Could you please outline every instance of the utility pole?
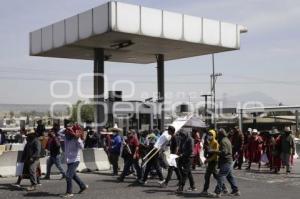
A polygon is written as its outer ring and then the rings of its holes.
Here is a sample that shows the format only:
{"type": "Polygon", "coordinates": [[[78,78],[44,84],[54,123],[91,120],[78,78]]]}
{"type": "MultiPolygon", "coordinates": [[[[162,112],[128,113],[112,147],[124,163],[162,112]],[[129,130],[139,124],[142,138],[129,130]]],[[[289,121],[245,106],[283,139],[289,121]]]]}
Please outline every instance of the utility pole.
{"type": "Polygon", "coordinates": [[[208,118],[207,109],[207,98],[213,96],[210,94],[204,94],[206,95],[202,95],[200,96],[205,98],[205,124],[208,125],[207,118],[208,118]]]}
{"type": "Polygon", "coordinates": [[[213,105],[213,113],[214,113],[212,118],[213,120],[215,130],[216,128],[217,130],[216,115],[216,85],[217,77],[222,76],[222,73],[215,73],[215,67],[214,58],[214,54],[212,54],[212,66],[211,83],[211,95],[214,97],[210,100],[212,101],[213,99],[213,103],[211,103],[211,108],[213,105]]]}

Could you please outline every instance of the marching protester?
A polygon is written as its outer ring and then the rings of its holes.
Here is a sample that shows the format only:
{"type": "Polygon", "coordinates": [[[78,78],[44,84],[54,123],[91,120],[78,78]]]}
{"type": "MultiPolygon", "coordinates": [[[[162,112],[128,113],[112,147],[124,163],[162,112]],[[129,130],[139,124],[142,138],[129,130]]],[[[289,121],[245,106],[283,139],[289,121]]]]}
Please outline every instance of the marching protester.
{"type": "Polygon", "coordinates": [[[62,176],[61,180],[62,179],[65,178],[65,173],[62,167],[61,162],[61,148],[60,141],[57,134],[53,131],[50,131],[48,134],[48,141],[46,145],[46,149],[50,152],[50,155],[47,161],[47,170],[44,179],[50,179],[51,167],[55,164],[62,176]]]}
{"type": "Polygon", "coordinates": [[[85,191],[88,187],[79,177],[76,173],[77,167],[79,166],[80,160],[80,149],[81,151],[84,147],[83,142],[83,132],[79,125],[75,125],[72,127],[68,127],[65,132],[64,142],[65,144],[65,156],[67,165],[66,178],[67,187],[65,196],[63,197],[68,198],[73,197],[73,193],[72,180],[73,180],[79,185],[80,189],[81,190],[77,193],[81,193],[85,191]]]}
{"type": "Polygon", "coordinates": [[[244,136],[242,132],[239,128],[240,127],[235,127],[233,130],[233,134],[231,138],[231,142],[233,147],[233,153],[232,151],[233,157],[234,162],[235,160],[234,168],[239,168],[237,169],[241,170],[243,162],[244,154],[243,156],[244,142],[244,136]]]}
{"type": "Polygon", "coordinates": [[[193,176],[191,172],[193,149],[193,141],[191,137],[187,131],[185,130],[180,130],[179,133],[180,139],[180,143],[178,153],[179,156],[178,161],[178,166],[180,173],[181,171],[182,179],[181,184],[179,184],[179,186],[177,190],[177,193],[182,193],[186,182],[187,178],[189,179],[190,187],[187,191],[194,191],[196,190],[194,181],[193,176]]]}
{"type": "MultiPolygon", "coordinates": [[[[153,169],[155,170],[157,175],[158,175],[160,182],[159,180],[160,185],[163,181],[164,183],[164,178],[162,174],[161,169],[159,165],[158,159],[159,153],[158,153],[152,157],[150,161],[146,164],[146,166],[142,181],[139,182],[142,184],[146,184],[147,182],[148,176],[152,168],[153,169]]],[[[154,149],[154,144],[156,143],[157,139],[156,135],[153,133],[147,136],[148,144],[147,148],[149,152],[153,149],[154,149]]]]}
{"type": "Polygon", "coordinates": [[[254,163],[258,163],[258,167],[260,170],[261,166],[261,161],[260,163],[262,153],[263,141],[263,140],[259,134],[258,130],[257,129],[253,129],[252,134],[249,140],[248,147],[249,162],[248,165],[247,170],[250,170],[251,168],[251,164],[254,163]]]}
{"type": "Polygon", "coordinates": [[[215,189],[216,197],[221,197],[222,193],[224,190],[225,178],[226,178],[230,185],[232,190],[231,195],[235,196],[239,196],[240,194],[236,181],[232,173],[232,165],[233,161],[232,154],[232,145],[230,141],[227,136],[228,136],[227,132],[223,129],[220,129],[218,133],[219,145],[219,151],[215,153],[219,155],[219,166],[220,168],[218,174],[217,181],[217,185],[215,189]]]}
{"type": "Polygon", "coordinates": [[[6,143],[6,138],[4,132],[3,133],[2,129],[0,129],[0,145],[2,145],[6,143]]]}
{"type": "Polygon", "coordinates": [[[127,133],[127,139],[125,144],[124,142],[123,153],[122,155],[125,161],[123,171],[119,177],[118,180],[119,182],[123,182],[125,177],[126,176],[127,176],[130,171],[130,167],[133,165],[136,171],[137,175],[137,181],[140,182],[142,177],[142,172],[141,168],[139,164],[139,160],[140,156],[139,151],[139,142],[137,136],[132,132],[134,131],[130,130],[127,133]]]}
{"type": "MultiPolygon", "coordinates": [[[[205,179],[204,187],[202,192],[201,193],[202,196],[212,196],[214,195],[208,192],[208,191],[210,183],[210,179],[211,175],[217,180],[218,178],[217,173],[218,161],[218,157],[219,145],[217,140],[216,139],[216,132],[213,130],[209,130],[208,135],[207,133],[208,146],[206,156],[205,164],[207,164],[205,175],[204,177],[205,179]]],[[[223,193],[226,191],[227,192],[225,185],[224,186],[222,189],[223,193]]]]}
{"type": "MultiPolygon", "coordinates": [[[[168,171],[167,176],[164,181],[161,181],[160,183],[162,187],[167,187],[169,182],[170,181],[172,177],[173,171],[175,171],[178,180],[178,184],[182,184],[182,177],[180,172],[178,168],[178,162],[176,158],[176,160],[177,166],[170,166],[168,167],[168,171]]],[[[169,126],[168,129],[168,134],[171,135],[170,146],[170,154],[177,155],[178,153],[179,143],[178,138],[175,133],[175,129],[173,126],[169,126]]]]}
{"type": "Polygon", "coordinates": [[[36,132],[32,129],[26,132],[26,144],[22,153],[20,163],[24,164],[23,165],[22,171],[20,175],[18,177],[16,184],[12,184],[15,186],[20,188],[22,186],[20,186],[22,179],[26,178],[30,178],[31,186],[27,188],[27,191],[35,191],[37,186],[37,185],[41,185],[40,181],[41,171],[40,164],[39,160],[41,151],[41,146],[40,142],[36,136],[36,132]]]}
{"type": "Polygon", "coordinates": [[[290,160],[291,156],[295,155],[295,146],[294,139],[291,134],[292,134],[290,127],[285,127],[283,136],[282,134],[281,137],[281,159],[283,163],[283,164],[286,168],[286,172],[288,175],[291,171],[290,164],[290,160]]]}
{"type": "Polygon", "coordinates": [[[194,157],[193,158],[192,169],[195,169],[197,165],[198,166],[200,167],[202,164],[200,157],[201,147],[201,142],[200,133],[196,130],[198,129],[193,129],[192,132],[192,137],[194,141],[194,145],[193,152],[194,157]]]}
{"type": "Polygon", "coordinates": [[[87,134],[86,136],[85,143],[84,147],[87,148],[99,148],[100,146],[100,135],[94,131],[93,131],[91,127],[87,127],[87,134]]]}
{"type": "Polygon", "coordinates": [[[112,137],[110,146],[109,151],[110,157],[110,161],[113,167],[113,176],[117,176],[118,175],[118,171],[119,167],[118,165],[120,153],[121,152],[122,140],[121,136],[119,134],[121,131],[122,130],[116,127],[115,127],[111,129],[110,129],[113,133],[113,137],[112,137]]]}
{"type": "Polygon", "coordinates": [[[46,132],[45,126],[42,122],[42,120],[38,120],[37,123],[36,133],[37,137],[43,137],[45,132],[46,132]]]}
{"type": "Polygon", "coordinates": [[[248,128],[246,132],[244,134],[244,143],[243,154],[244,152],[245,161],[248,162],[249,158],[249,149],[248,151],[249,142],[252,132],[252,128],[248,128]]]}
{"type": "Polygon", "coordinates": [[[274,128],[269,134],[271,135],[267,144],[267,149],[266,151],[268,156],[269,162],[270,171],[274,171],[272,172],[277,173],[280,171],[281,165],[281,161],[280,157],[281,151],[280,153],[281,144],[280,131],[279,133],[278,129],[274,128]]]}

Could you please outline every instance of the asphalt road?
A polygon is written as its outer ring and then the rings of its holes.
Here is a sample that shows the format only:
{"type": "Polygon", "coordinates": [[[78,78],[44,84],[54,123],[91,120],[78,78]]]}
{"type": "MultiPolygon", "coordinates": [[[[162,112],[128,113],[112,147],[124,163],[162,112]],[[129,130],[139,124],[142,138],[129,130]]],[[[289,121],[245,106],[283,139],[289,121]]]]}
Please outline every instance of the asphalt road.
{"type": "MultiPolygon", "coordinates": [[[[199,168],[193,172],[196,183],[197,191],[193,192],[186,192],[181,195],[176,195],[174,191],[176,190],[176,180],[172,180],[169,187],[165,188],[161,188],[158,184],[156,179],[149,179],[146,186],[141,186],[134,183],[135,180],[133,175],[129,177],[122,183],[116,183],[116,177],[110,176],[109,172],[97,172],[93,173],[79,174],[83,181],[89,185],[88,191],[82,194],[75,194],[74,198],[89,199],[101,198],[102,199],[140,199],[145,198],[149,199],[153,198],[158,199],[191,198],[200,198],[199,194],[202,189],[204,180],[204,168],[199,168]]],[[[244,170],[234,172],[237,178],[238,184],[242,195],[239,197],[224,196],[224,198],[263,199],[299,199],[300,195],[300,163],[299,160],[292,174],[287,176],[283,171],[282,174],[270,174],[267,169],[257,170],[255,165],[253,165],[253,170],[249,172],[244,170]]],[[[65,192],[66,184],[64,180],[58,180],[59,176],[52,176],[52,180],[42,181],[42,186],[38,187],[38,190],[34,192],[28,192],[23,189],[17,189],[9,184],[16,182],[16,178],[0,178],[0,198],[3,199],[26,198],[46,198],[60,198],[65,192]]],[[[29,185],[29,181],[25,179],[22,183],[24,188],[29,185]]],[[[212,179],[210,191],[213,191],[215,184],[215,180],[212,179]]],[[[74,183],[74,192],[78,192],[78,187],[74,183]]]]}

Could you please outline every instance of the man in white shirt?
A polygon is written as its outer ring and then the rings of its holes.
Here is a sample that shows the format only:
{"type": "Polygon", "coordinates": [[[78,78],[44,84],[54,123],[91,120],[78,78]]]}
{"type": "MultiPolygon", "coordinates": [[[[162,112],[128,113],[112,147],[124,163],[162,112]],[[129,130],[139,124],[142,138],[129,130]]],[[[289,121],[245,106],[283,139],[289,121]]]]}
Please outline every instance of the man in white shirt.
{"type": "Polygon", "coordinates": [[[67,185],[67,189],[66,193],[64,197],[67,198],[73,197],[72,188],[72,180],[73,180],[79,185],[80,189],[79,193],[81,193],[85,191],[88,187],[79,177],[76,173],[77,167],[79,166],[80,160],[80,152],[84,147],[84,145],[82,139],[83,133],[80,127],[76,125],[71,128],[67,128],[65,132],[64,142],[65,146],[65,156],[67,165],[66,178],[67,185]]]}

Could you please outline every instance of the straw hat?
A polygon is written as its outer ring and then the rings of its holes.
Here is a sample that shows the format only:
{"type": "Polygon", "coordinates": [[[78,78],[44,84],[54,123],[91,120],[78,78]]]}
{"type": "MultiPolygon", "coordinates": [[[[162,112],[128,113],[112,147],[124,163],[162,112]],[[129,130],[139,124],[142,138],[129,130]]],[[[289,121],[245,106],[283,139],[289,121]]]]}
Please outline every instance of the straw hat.
{"type": "Polygon", "coordinates": [[[113,133],[112,132],[108,132],[107,129],[103,128],[102,130],[101,128],[100,134],[103,135],[112,135],[113,133]]]}
{"type": "Polygon", "coordinates": [[[277,130],[279,129],[274,128],[271,132],[270,130],[270,135],[277,135],[281,133],[277,130]]]}
{"type": "Polygon", "coordinates": [[[36,134],[34,133],[36,133],[34,129],[31,129],[27,131],[26,135],[36,134]]]}
{"type": "Polygon", "coordinates": [[[109,129],[109,131],[116,132],[121,132],[122,130],[120,127],[119,129],[117,124],[115,124],[114,127],[109,129]]]}

